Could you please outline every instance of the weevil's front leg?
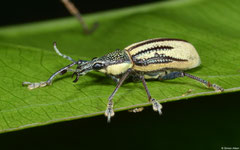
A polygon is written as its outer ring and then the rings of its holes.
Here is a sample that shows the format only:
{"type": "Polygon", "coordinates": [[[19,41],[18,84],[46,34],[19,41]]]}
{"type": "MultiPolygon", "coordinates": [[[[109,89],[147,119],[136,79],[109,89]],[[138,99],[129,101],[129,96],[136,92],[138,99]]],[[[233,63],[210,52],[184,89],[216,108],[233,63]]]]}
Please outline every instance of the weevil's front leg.
{"type": "Polygon", "coordinates": [[[162,110],[161,112],[162,106],[158,101],[151,97],[151,95],[146,84],[146,82],[144,78],[144,76],[140,76],[141,79],[144,86],[146,92],[148,96],[149,101],[152,102],[153,109],[154,111],[158,111],[161,116],[162,112],[162,110]]]}
{"type": "Polygon", "coordinates": [[[67,72],[68,69],[77,63],[79,62],[73,62],[73,63],[66,66],[62,68],[56,72],[52,75],[50,77],[47,81],[43,81],[35,83],[27,82],[23,82],[22,85],[26,85],[29,87],[27,88],[31,90],[33,89],[46,86],[48,85],[52,85],[51,84],[53,80],[56,75],[61,74],[61,75],[67,72]]]}
{"type": "Polygon", "coordinates": [[[112,100],[117,91],[122,84],[128,76],[129,74],[132,70],[130,69],[128,69],[126,73],[122,76],[115,89],[108,99],[108,101],[107,108],[105,112],[105,116],[108,118],[108,122],[110,122],[111,117],[114,116],[113,106],[113,102],[112,100]]]}

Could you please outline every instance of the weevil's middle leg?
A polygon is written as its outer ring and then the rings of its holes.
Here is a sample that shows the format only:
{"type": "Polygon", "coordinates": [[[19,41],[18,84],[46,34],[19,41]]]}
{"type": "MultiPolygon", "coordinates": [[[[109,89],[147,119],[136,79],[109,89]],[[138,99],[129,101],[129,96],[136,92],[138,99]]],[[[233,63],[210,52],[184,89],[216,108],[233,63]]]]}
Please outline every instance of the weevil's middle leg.
{"type": "Polygon", "coordinates": [[[140,77],[144,86],[146,92],[148,96],[149,101],[152,102],[153,109],[154,111],[158,111],[161,116],[162,113],[161,108],[162,110],[162,105],[157,101],[153,98],[152,98],[150,93],[146,84],[146,82],[144,78],[144,76],[142,76],[140,77]]]}
{"type": "Polygon", "coordinates": [[[52,75],[50,77],[47,81],[43,81],[35,83],[27,82],[23,82],[22,85],[27,85],[30,90],[41,87],[48,86],[46,85],[51,85],[52,82],[55,76],[59,75],[57,74],[62,74],[66,73],[69,68],[78,63],[79,62],[73,62],[73,63],[66,66],[62,68],[56,72],[52,75]]]}
{"type": "Polygon", "coordinates": [[[108,119],[107,121],[110,122],[111,117],[114,116],[113,106],[113,102],[112,100],[114,96],[122,84],[128,76],[129,74],[132,70],[130,68],[121,78],[118,83],[115,89],[108,99],[107,110],[106,108],[105,115],[108,119]]]}

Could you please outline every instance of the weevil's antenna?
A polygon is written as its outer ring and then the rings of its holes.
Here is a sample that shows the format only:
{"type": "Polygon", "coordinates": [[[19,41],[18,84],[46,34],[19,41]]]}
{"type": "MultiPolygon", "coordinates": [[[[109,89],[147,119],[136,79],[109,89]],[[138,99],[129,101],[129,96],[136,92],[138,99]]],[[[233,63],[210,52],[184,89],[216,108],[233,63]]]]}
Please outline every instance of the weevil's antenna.
{"type": "Polygon", "coordinates": [[[93,32],[98,26],[98,23],[95,23],[91,29],[89,29],[82,16],[80,12],[70,0],[61,0],[62,2],[71,14],[76,17],[79,21],[83,28],[83,30],[85,34],[89,34],[93,32]]]}
{"type": "Polygon", "coordinates": [[[56,53],[64,58],[69,60],[73,62],[77,62],[69,56],[63,54],[59,51],[57,47],[56,42],[54,42],[53,45],[54,45],[54,49],[56,53]]]}

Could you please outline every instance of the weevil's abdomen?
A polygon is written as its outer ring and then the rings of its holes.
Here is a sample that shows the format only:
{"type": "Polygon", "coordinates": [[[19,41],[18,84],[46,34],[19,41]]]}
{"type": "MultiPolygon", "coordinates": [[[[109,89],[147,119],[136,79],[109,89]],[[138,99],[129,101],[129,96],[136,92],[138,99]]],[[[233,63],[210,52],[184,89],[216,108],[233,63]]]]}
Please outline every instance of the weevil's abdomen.
{"type": "Polygon", "coordinates": [[[152,39],[133,44],[125,48],[125,49],[128,53],[128,54],[132,61],[133,65],[133,69],[137,71],[148,72],[152,72],[162,70],[170,69],[181,70],[185,70],[189,69],[194,68],[200,65],[200,58],[194,46],[186,41],[177,39],[173,39],[155,38],[157,39],[152,39]]]}

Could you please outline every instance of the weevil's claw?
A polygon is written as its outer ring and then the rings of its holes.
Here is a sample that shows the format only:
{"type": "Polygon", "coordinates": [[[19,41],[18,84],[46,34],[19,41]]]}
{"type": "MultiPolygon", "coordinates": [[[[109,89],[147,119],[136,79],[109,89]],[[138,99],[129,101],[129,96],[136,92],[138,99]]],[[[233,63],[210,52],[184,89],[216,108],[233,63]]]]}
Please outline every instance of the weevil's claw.
{"type": "Polygon", "coordinates": [[[153,108],[154,111],[158,111],[159,113],[160,116],[162,113],[161,108],[162,110],[162,105],[157,101],[155,99],[151,99],[152,104],[153,108]]]}
{"type": "Polygon", "coordinates": [[[111,120],[112,119],[110,118],[114,116],[113,105],[108,105],[106,111],[105,112],[105,116],[107,117],[107,121],[109,124],[111,120]]]}
{"type": "Polygon", "coordinates": [[[225,90],[223,88],[215,84],[211,84],[209,81],[207,84],[203,84],[208,88],[212,88],[217,92],[222,92],[225,90]]]}
{"type": "Polygon", "coordinates": [[[46,81],[42,82],[44,81],[38,83],[24,82],[22,84],[23,86],[27,85],[28,87],[28,89],[32,90],[33,89],[46,86],[51,84],[46,81]]]}
{"type": "Polygon", "coordinates": [[[76,75],[76,79],[72,82],[76,83],[79,79],[79,76],[77,72],[74,72],[72,75],[72,79],[73,78],[75,74],[76,75]]]}
{"type": "Polygon", "coordinates": [[[217,92],[223,92],[225,90],[223,88],[215,84],[212,84],[212,88],[217,92]]]}
{"type": "Polygon", "coordinates": [[[73,78],[75,74],[76,76],[77,74],[78,73],[74,72],[71,77],[73,78]]]}

